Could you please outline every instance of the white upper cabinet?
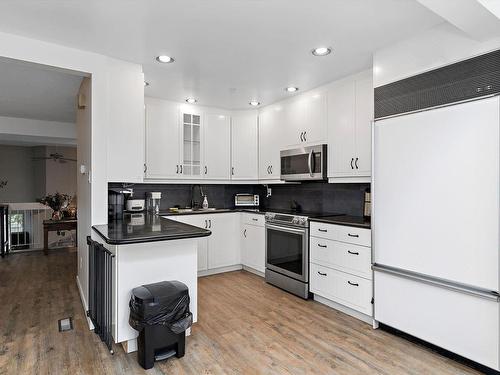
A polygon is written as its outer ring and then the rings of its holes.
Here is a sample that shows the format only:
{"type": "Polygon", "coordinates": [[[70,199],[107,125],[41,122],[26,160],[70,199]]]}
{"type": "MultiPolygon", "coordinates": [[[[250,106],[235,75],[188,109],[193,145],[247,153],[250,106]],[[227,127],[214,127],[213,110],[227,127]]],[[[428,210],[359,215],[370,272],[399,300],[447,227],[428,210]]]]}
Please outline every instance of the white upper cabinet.
{"type": "Polygon", "coordinates": [[[371,123],[373,119],[373,95],[372,72],[368,71],[357,75],[346,78],[329,85],[328,94],[328,178],[361,178],[368,179],[371,175],[371,123]]]}
{"type": "Polygon", "coordinates": [[[204,141],[203,144],[203,175],[205,179],[224,180],[230,180],[231,140],[230,117],[227,113],[205,113],[203,120],[204,141]]]}
{"type": "Polygon", "coordinates": [[[180,113],[181,153],[180,173],[182,178],[202,178],[202,163],[203,127],[202,114],[196,108],[182,108],[180,113]]]}
{"type": "Polygon", "coordinates": [[[279,105],[271,105],[262,109],[259,114],[259,180],[280,180],[280,151],[286,138],[284,123],[284,113],[283,106],[279,105]]]}
{"type": "Polygon", "coordinates": [[[312,144],[317,144],[326,143],[327,139],[327,95],[326,91],[320,90],[313,90],[300,95],[288,101],[284,102],[284,108],[286,121],[285,125],[286,131],[286,145],[291,147],[312,144]]]}
{"type": "Polygon", "coordinates": [[[132,64],[117,62],[109,72],[108,80],[109,88],[109,120],[107,124],[107,176],[109,182],[142,182],[144,175],[144,77],[140,68],[132,64]]]}
{"type": "Polygon", "coordinates": [[[179,177],[180,168],[180,164],[179,160],[180,156],[179,114],[179,106],[177,103],[154,99],[150,98],[146,98],[145,102],[146,114],[146,163],[145,178],[174,178],[179,177]]]}
{"type": "Polygon", "coordinates": [[[232,125],[231,140],[232,157],[231,180],[258,180],[258,118],[257,111],[239,111],[233,112],[231,121],[232,125]]]}

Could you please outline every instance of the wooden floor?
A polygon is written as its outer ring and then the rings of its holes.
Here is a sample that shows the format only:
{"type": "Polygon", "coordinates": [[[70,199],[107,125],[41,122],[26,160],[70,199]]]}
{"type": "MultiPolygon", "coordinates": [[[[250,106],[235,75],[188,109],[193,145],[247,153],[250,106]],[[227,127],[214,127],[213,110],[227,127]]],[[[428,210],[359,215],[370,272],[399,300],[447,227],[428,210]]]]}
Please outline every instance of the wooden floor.
{"type": "Polygon", "coordinates": [[[155,364],[155,369],[143,371],[137,363],[135,354],[126,355],[119,345],[115,347],[116,354],[112,357],[94,333],[88,330],[76,285],[76,251],[55,251],[46,256],[42,254],[16,254],[0,261],[0,374],[203,374],[451,374],[477,374],[473,370],[421,347],[389,334],[315,302],[302,300],[264,283],[263,279],[244,271],[235,272],[201,278],[199,282],[199,322],[194,326],[192,336],[188,337],[185,357],[155,364]],[[74,317],[74,330],[59,334],[57,320],[69,316],[74,317]]]}

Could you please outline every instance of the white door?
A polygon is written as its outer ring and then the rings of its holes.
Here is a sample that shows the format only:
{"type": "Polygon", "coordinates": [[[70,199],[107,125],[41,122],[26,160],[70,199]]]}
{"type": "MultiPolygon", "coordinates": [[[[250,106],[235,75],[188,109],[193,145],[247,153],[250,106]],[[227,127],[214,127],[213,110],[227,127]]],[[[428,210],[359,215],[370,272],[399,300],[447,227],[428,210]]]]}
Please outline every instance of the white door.
{"type": "MultiPolygon", "coordinates": [[[[204,229],[208,229],[208,219],[206,215],[194,214],[196,215],[186,215],[172,216],[168,216],[168,220],[169,219],[191,225],[204,229]]],[[[198,271],[204,271],[208,269],[208,242],[210,237],[204,237],[199,239],[198,240],[198,271]]]]}
{"type": "Polygon", "coordinates": [[[205,179],[222,180],[230,180],[231,141],[230,118],[226,113],[207,113],[204,117],[203,125],[204,129],[204,142],[203,146],[204,150],[203,167],[202,173],[205,179]]]}
{"type": "Polygon", "coordinates": [[[354,156],[356,152],[355,141],[355,83],[353,79],[345,79],[331,86],[328,91],[328,177],[348,177],[354,174],[354,156]]]}
{"type": "Polygon", "coordinates": [[[307,116],[304,139],[305,139],[305,143],[312,144],[322,144],[327,142],[327,92],[318,90],[310,92],[306,93],[307,107],[307,116]]]}
{"type": "Polygon", "coordinates": [[[499,291],[499,206],[500,202],[499,121],[499,97],[494,97],[379,121],[375,122],[373,191],[374,203],[374,259],[376,263],[399,268],[495,291],[499,291]]]}
{"type": "Polygon", "coordinates": [[[178,104],[156,99],[146,98],[146,178],[175,178],[181,176],[179,163],[180,149],[179,124],[179,113],[178,104]]]}
{"type": "Polygon", "coordinates": [[[356,81],[356,99],[355,132],[356,152],[354,156],[355,158],[355,175],[360,177],[367,176],[371,176],[371,151],[372,123],[374,116],[374,108],[373,81],[371,72],[368,72],[367,77],[356,81]]]}
{"type": "Polygon", "coordinates": [[[265,272],[265,228],[260,226],[244,224],[242,230],[242,264],[261,272],[265,272]]]}
{"type": "Polygon", "coordinates": [[[233,214],[221,214],[205,215],[209,221],[208,229],[212,230],[212,235],[207,238],[209,238],[208,257],[208,268],[211,269],[236,265],[241,263],[241,259],[239,243],[239,217],[237,213],[233,214]]]}
{"type": "Polygon", "coordinates": [[[280,177],[280,151],[282,147],[284,139],[283,112],[285,111],[281,105],[272,105],[263,109],[259,115],[259,179],[266,180],[278,180],[280,177]]]}
{"type": "Polygon", "coordinates": [[[232,158],[231,179],[236,180],[254,180],[258,179],[258,116],[256,111],[241,111],[232,113],[232,158]]]}

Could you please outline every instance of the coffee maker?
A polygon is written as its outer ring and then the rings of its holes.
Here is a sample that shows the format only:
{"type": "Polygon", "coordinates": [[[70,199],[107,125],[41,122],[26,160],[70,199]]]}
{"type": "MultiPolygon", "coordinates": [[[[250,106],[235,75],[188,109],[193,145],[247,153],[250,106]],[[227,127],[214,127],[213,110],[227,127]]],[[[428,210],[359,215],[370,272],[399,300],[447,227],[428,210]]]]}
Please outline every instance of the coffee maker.
{"type": "Polygon", "coordinates": [[[117,188],[113,189],[108,189],[108,220],[116,220],[123,219],[123,215],[125,207],[125,200],[126,202],[125,196],[126,194],[132,196],[133,192],[132,189],[122,189],[117,188]]]}

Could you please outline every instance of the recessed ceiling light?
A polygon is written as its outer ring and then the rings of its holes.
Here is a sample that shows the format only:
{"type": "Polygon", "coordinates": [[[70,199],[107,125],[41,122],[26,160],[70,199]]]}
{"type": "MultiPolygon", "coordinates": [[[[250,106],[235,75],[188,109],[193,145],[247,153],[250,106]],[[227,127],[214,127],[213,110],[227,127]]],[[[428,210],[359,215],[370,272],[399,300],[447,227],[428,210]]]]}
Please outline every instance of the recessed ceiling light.
{"type": "Polygon", "coordinates": [[[193,104],[197,102],[198,101],[194,98],[190,97],[187,97],[185,101],[190,104],[193,104]]]}
{"type": "Polygon", "coordinates": [[[312,54],[315,56],[325,56],[331,53],[331,48],[327,47],[319,47],[312,50],[312,54]]]}
{"type": "Polygon", "coordinates": [[[150,85],[150,83],[146,81],[144,81],[144,87],[146,87],[150,85]]]}
{"type": "Polygon", "coordinates": [[[260,104],[260,102],[253,100],[254,101],[250,101],[249,104],[249,105],[254,106],[259,106],[260,104]]]}
{"type": "Polygon", "coordinates": [[[298,87],[291,87],[293,86],[285,88],[285,91],[290,92],[294,92],[298,91],[298,87]]]}
{"type": "Polygon", "coordinates": [[[156,60],[161,63],[170,63],[174,62],[174,59],[172,57],[165,55],[161,55],[156,57],[156,60]]]}

